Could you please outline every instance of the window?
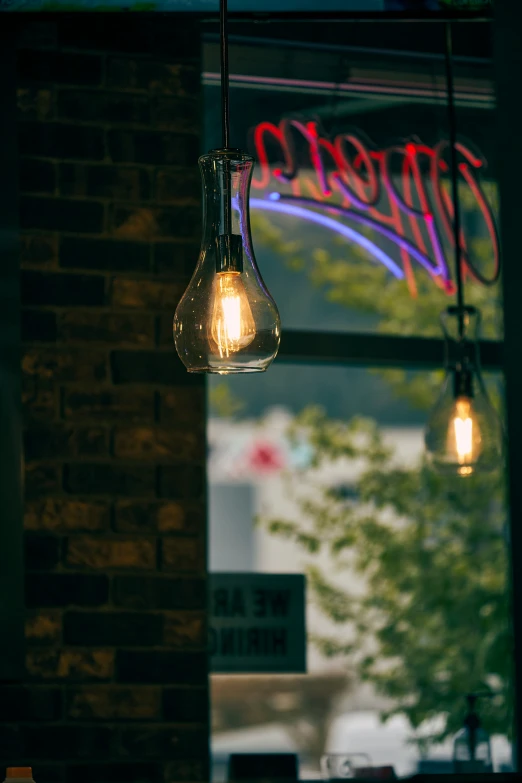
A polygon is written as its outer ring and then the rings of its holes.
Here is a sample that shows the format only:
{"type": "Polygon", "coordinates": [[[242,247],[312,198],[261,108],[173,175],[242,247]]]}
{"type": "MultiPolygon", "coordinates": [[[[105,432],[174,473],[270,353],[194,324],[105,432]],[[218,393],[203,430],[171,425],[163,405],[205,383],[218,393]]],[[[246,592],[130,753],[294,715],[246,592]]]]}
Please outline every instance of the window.
{"type": "MultiPolygon", "coordinates": [[[[346,24],[346,44],[309,48],[250,38],[234,46],[231,53],[231,103],[233,134],[257,159],[250,198],[257,257],[268,284],[279,305],[285,329],[308,329],[312,312],[315,331],[359,332],[440,337],[438,314],[454,297],[453,266],[452,206],[448,168],[448,119],[443,49],[445,28],[441,25],[395,25],[392,43],[389,24],[357,25],[357,34],[346,24]],[[421,303],[424,321],[410,317],[421,303]],[[401,51],[401,45],[411,50],[418,39],[417,51],[401,51]]],[[[459,187],[468,301],[482,308],[484,334],[492,340],[501,337],[502,327],[498,285],[498,243],[495,221],[499,209],[494,164],[495,103],[487,25],[474,25],[466,42],[463,24],[456,29],[455,99],[458,113],[459,187]]],[[[204,64],[209,106],[207,113],[209,146],[219,146],[219,123],[210,120],[219,109],[217,45],[208,44],[204,64]]]]}
{"type": "MultiPolygon", "coordinates": [[[[441,381],[442,344],[438,313],[452,301],[453,248],[446,224],[451,213],[446,160],[436,157],[448,135],[441,25],[402,27],[390,44],[389,26],[360,27],[345,33],[346,43],[307,47],[304,27],[295,32],[291,45],[267,40],[237,41],[231,53],[233,135],[259,157],[252,194],[254,240],[260,269],[282,313],[283,337],[281,355],[265,376],[209,379],[210,515],[213,540],[234,523],[239,547],[247,540],[252,571],[308,573],[308,673],[304,675],[214,675],[212,685],[214,777],[224,780],[229,752],[298,752],[301,777],[318,778],[320,757],[326,750],[368,754],[375,765],[392,764],[399,776],[418,771],[444,772],[451,766],[452,738],[464,719],[466,693],[479,688],[491,694],[478,707],[492,738],[495,770],[511,769],[509,705],[506,505],[501,475],[466,484],[437,478],[423,466],[423,432],[429,407],[434,403],[441,381]],[[431,205],[440,240],[430,238],[431,222],[410,217],[412,210],[423,211],[423,198],[431,205]],[[345,176],[351,193],[328,193],[347,161],[357,172],[345,176]],[[365,205],[375,175],[385,204],[365,205]],[[334,165],[331,145],[339,137],[350,151],[334,165]],[[402,210],[400,222],[392,210],[394,197],[402,210]]],[[[481,307],[487,341],[482,347],[488,387],[497,406],[502,398],[498,340],[502,334],[502,312],[495,266],[497,201],[494,169],[478,178],[491,144],[494,103],[486,25],[472,39],[461,29],[456,38],[458,61],[456,84],[459,127],[469,146],[461,145],[459,194],[463,204],[469,300],[481,307]]],[[[218,96],[214,44],[206,46],[207,119],[215,118],[218,96]]],[[[209,146],[216,146],[214,120],[209,125],[209,146]]],[[[336,32],[322,26],[322,39],[335,39],[336,32]]]]}

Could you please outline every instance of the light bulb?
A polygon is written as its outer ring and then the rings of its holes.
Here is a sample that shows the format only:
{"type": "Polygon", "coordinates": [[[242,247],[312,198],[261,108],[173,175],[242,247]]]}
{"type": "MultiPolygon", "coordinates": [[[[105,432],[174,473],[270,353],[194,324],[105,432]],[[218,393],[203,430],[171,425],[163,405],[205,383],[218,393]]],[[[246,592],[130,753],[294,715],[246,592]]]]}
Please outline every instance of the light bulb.
{"type": "Polygon", "coordinates": [[[481,448],[481,440],[480,429],[473,410],[471,398],[461,396],[456,399],[449,425],[448,433],[447,452],[454,457],[459,467],[457,471],[460,475],[464,476],[473,474],[474,465],[479,459],[481,448]]]}
{"type": "Polygon", "coordinates": [[[249,191],[254,159],[239,150],[213,150],[199,159],[203,183],[204,209],[204,225],[199,259],[191,280],[176,310],[173,325],[174,342],[179,356],[189,371],[225,374],[264,371],[276,356],[280,340],[280,322],[278,310],[263,281],[256,263],[251,238],[249,214],[249,191]]]}
{"type": "Polygon", "coordinates": [[[463,477],[470,476],[477,472],[488,472],[498,467],[501,461],[502,445],[502,431],[500,421],[488,398],[480,376],[469,369],[465,371],[456,369],[450,370],[444,382],[441,394],[429,417],[425,438],[427,454],[432,464],[442,472],[450,472],[463,477]],[[463,382],[465,386],[465,393],[459,393],[458,388],[463,382]]]}
{"type": "Polygon", "coordinates": [[[210,327],[212,340],[216,343],[220,357],[224,358],[245,348],[253,341],[256,335],[256,326],[245,288],[239,272],[218,273],[215,277],[214,290],[214,300],[210,327]]]}
{"type": "MultiPolygon", "coordinates": [[[[501,464],[502,452],[502,427],[499,419],[489,400],[480,374],[477,345],[467,339],[467,333],[452,342],[445,327],[447,345],[446,352],[447,362],[446,375],[440,396],[429,417],[425,438],[427,456],[434,467],[440,471],[466,477],[478,472],[492,471],[501,464]]],[[[474,308],[465,308],[468,317],[477,315],[474,308]]],[[[448,308],[446,316],[456,316],[455,308],[448,308]]]]}

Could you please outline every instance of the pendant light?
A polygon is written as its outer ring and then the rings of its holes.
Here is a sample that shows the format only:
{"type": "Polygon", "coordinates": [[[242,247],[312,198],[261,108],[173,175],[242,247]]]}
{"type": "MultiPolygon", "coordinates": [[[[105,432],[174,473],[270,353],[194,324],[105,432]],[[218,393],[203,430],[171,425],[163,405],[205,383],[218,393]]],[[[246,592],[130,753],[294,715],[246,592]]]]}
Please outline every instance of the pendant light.
{"type": "Polygon", "coordinates": [[[480,314],[477,308],[465,305],[460,234],[461,226],[457,176],[456,123],[454,95],[451,24],[446,23],[446,65],[451,158],[452,194],[454,209],[453,221],[455,252],[455,268],[457,303],[441,314],[441,322],[445,340],[445,364],[446,374],[440,396],[429,416],[425,437],[425,444],[428,457],[433,466],[440,471],[465,477],[480,472],[492,471],[500,465],[502,456],[502,428],[500,420],[490,402],[481,376],[479,350],[480,314]]]}
{"type": "Polygon", "coordinates": [[[249,195],[254,159],[242,150],[230,147],[228,46],[227,23],[227,0],[220,0],[220,38],[223,146],[200,157],[199,163],[203,187],[203,233],[199,259],[191,280],[175,312],[173,326],[174,343],[179,356],[189,372],[229,374],[265,371],[276,356],[280,340],[280,319],[276,305],[262,279],[256,263],[251,236],[249,209],[249,195]]]}

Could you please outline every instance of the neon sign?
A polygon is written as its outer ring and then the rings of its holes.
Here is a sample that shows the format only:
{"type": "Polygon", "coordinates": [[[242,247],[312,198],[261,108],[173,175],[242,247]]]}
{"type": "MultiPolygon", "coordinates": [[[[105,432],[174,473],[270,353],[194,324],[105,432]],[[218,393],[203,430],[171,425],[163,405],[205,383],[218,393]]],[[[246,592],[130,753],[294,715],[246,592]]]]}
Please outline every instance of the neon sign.
{"type": "MultiPolygon", "coordinates": [[[[399,279],[406,279],[411,295],[416,295],[414,264],[420,265],[440,288],[449,294],[454,293],[452,269],[455,242],[453,234],[453,205],[448,186],[447,141],[441,141],[432,147],[416,141],[381,149],[374,148],[356,132],[342,133],[331,139],[320,133],[318,122],[283,119],[278,125],[263,121],[254,128],[253,141],[259,165],[259,176],[252,179],[252,191],[263,191],[264,198],[251,197],[252,208],[288,214],[323,226],[358,244],[399,279]],[[273,167],[269,162],[269,145],[276,150],[283,166],[273,167]],[[392,257],[393,246],[398,249],[398,260],[392,257]],[[375,240],[367,236],[369,229],[376,234],[375,240]],[[378,243],[378,237],[385,240],[382,248],[378,243]]],[[[487,162],[460,141],[457,145],[459,182],[466,185],[491,247],[492,268],[487,276],[474,262],[469,238],[463,225],[460,236],[464,273],[485,286],[494,285],[500,274],[499,245],[493,210],[486,197],[479,178],[487,162]]]]}

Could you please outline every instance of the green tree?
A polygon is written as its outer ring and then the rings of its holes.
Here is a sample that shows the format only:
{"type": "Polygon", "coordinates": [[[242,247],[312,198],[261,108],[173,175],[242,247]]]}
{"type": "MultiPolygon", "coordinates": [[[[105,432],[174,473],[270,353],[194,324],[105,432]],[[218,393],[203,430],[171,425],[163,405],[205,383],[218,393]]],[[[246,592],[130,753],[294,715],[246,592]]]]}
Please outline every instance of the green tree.
{"type": "Polygon", "coordinates": [[[265,520],[271,533],[293,540],[307,556],[307,574],[315,602],[339,629],[330,637],[313,638],[326,656],[344,655],[362,678],[395,703],[388,714],[402,712],[415,729],[426,720],[444,714],[446,727],[431,740],[438,741],[460,728],[466,692],[488,691],[497,695],[480,706],[489,731],[506,734],[510,729],[509,678],[510,640],[507,617],[505,517],[500,477],[441,478],[422,463],[408,468],[398,464],[392,449],[386,447],[376,422],[360,419],[343,422],[330,420],[321,409],[311,407],[294,419],[291,436],[305,439],[314,447],[314,462],[307,474],[292,474],[288,486],[299,506],[299,522],[282,519],[265,520]],[[316,477],[316,470],[341,460],[364,464],[355,484],[356,500],[347,500],[316,477]],[[365,588],[350,594],[342,585],[342,573],[349,570],[365,588]],[[333,568],[326,573],[314,563],[318,553],[328,551],[333,568]]]}
{"type": "MultiPolygon", "coordinates": [[[[326,655],[344,656],[360,677],[393,701],[392,713],[403,712],[415,729],[431,717],[444,715],[444,728],[430,740],[439,741],[461,727],[466,692],[489,691],[493,697],[480,704],[486,727],[493,733],[509,734],[511,721],[510,682],[510,635],[508,619],[506,529],[502,475],[447,479],[434,474],[423,461],[402,467],[374,421],[356,419],[346,422],[330,420],[321,409],[310,407],[295,418],[290,436],[308,440],[316,454],[310,471],[290,474],[287,485],[300,507],[299,522],[286,519],[262,520],[272,533],[293,540],[307,556],[309,584],[316,604],[338,628],[331,638],[313,639],[326,655]],[[357,501],[348,501],[315,478],[317,469],[341,460],[361,465],[355,487],[357,501]],[[362,593],[350,594],[342,587],[342,572],[349,570],[364,586],[362,593]],[[317,565],[317,554],[327,550],[336,569],[327,573],[317,565]]],[[[417,297],[411,295],[404,281],[393,280],[384,268],[372,264],[360,249],[341,244],[337,255],[318,248],[312,251],[284,240],[280,231],[264,217],[255,217],[255,241],[269,247],[299,274],[305,274],[330,300],[375,316],[379,332],[438,336],[438,314],[451,300],[423,274],[416,274],[417,297]]],[[[399,369],[382,372],[393,392],[424,411],[432,405],[441,382],[441,372],[413,376],[399,369]]],[[[500,306],[492,290],[470,283],[467,300],[483,310],[486,337],[497,337],[500,331],[500,306]]],[[[471,248],[478,259],[487,262],[488,245],[478,237],[471,248]]]]}

